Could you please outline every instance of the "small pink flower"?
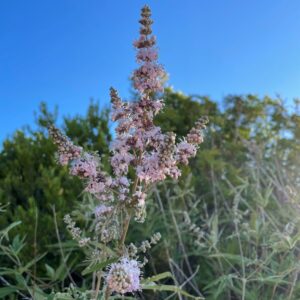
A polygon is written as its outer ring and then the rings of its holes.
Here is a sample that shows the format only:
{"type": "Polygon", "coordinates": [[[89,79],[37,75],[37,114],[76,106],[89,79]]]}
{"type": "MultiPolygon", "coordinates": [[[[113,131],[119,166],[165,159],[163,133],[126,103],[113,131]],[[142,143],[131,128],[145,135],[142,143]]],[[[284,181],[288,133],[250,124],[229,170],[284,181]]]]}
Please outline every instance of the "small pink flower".
{"type": "Polygon", "coordinates": [[[129,165],[134,158],[134,156],[125,150],[121,150],[120,152],[116,152],[112,157],[111,160],[111,164],[113,168],[116,175],[119,176],[123,175],[128,173],[128,169],[129,165]]]}
{"type": "Polygon", "coordinates": [[[72,175],[84,178],[93,177],[97,176],[97,171],[98,163],[95,158],[94,156],[87,154],[83,157],[79,158],[72,161],[70,172],[72,175]]]}
{"type": "Polygon", "coordinates": [[[112,206],[100,205],[96,207],[94,212],[96,217],[99,217],[107,213],[111,212],[113,208],[112,206]]]}
{"type": "Polygon", "coordinates": [[[197,150],[195,145],[191,144],[186,141],[181,141],[177,146],[176,158],[178,162],[183,164],[186,165],[188,164],[188,159],[192,158],[190,157],[195,157],[197,150]]]}
{"type": "Polygon", "coordinates": [[[141,272],[137,261],[132,259],[122,258],[120,262],[112,264],[106,278],[107,286],[113,291],[122,294],[133,292],[140,290],[140,278],[141,272]]]}
{"type": "Polygon", "coordinates": [[[140,186],[137,191],[133,194],[133,196],[136,200],[137,202],[137,206],[142,207],[146,206],[145,205],[145,200],[147,196],[147,194],[143,192],[142,191],[142,187],[140,186]]]}

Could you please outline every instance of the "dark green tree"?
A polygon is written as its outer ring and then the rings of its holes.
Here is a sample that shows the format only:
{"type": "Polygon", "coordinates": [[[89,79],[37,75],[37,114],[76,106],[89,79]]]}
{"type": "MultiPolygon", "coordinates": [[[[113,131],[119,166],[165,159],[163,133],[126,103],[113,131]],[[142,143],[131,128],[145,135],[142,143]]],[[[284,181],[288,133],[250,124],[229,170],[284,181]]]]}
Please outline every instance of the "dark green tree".
{"type": "MultiPolygon", "coordinates": [[[[69,175],[67,170],[57,165],[55,153],[56,149],[52,142],[48,137],[46,127],[49,122],[57,122],[57,112],[50,113],[45,103],[41,103],[39,112],[36,117],[37,129],[17,130],[12,137],[4,141],[0,156],[0,203],[10,205],[7,213],[1,217],[0,223],[1,229],[15,220],[21,220],[23,224],[15,229],[14,234],[26,235],[27,245],[33,245],[36,219],[36,211],[38,211],[37,252],[41,253],[48,250],[46,246],[57,242],[53,219],[52,205],[56,208],[59,229],[64,234],[63,216],[70,211],[80,200],[82,188],[79,180],[69,175]]],[[[98,151],[103,158],[103,164],[107,166],[108,145],[111,139],[109,127],[108,109],[100,110],[98,103],[91,102],[87,112],[86,116],[64,117],[62,126],[65,131],[74,142],[84,146],[91,151],[98,151]]],[[[24,252],[24,259],[32,259],[33,253],[33,247],[27,246],[24,252]]]]}

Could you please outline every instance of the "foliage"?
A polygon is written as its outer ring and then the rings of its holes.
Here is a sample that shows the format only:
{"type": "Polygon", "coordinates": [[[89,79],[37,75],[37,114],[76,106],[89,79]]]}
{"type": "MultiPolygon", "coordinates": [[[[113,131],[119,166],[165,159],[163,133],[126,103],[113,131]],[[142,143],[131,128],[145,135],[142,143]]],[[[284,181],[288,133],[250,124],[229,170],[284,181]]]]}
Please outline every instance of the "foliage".
{"type": "MultiPolygon", "coordinates": [[[[299,227],[298,198],[299,183],[297,171],[299,167],[299,116],[296,109],[287,109],[280,99],[259,98],[252,95],[227,97],[222,111],[212,99],[190,97],[168,90],[165,99],[167,104],[162,117],[157,122],[167,130],[175,128],[179,135],[186,135],[183,124],[168,115],[170,110],[181,116],[190,114],[184,105],[193,101],[193,111],[205,112],[210,116],[211,124],[202,148],[202,152],[193,162],[185,177],[176,185],[170,182],[154,190],[148,204],[148,218],[143,229],[136,226],[129,235],[129,240],[142,240],[155,231],[160,231],[165,241],[154,248],[151,254],[152,263],[145,271],[145,276],[149,273],[160,273],[167,268],[172,269],[172,274],[179,286],[183,284],[186,290],[194,294],[200,291],[209,299],[241,299],[243,289],[242,260],[245,264],[245,299],[290,299],[299,299],[299,286],[297,278],[298,267],[299,227]],[[175,99],[183,104],[173,108],[172,104],[175,99]],[[236,229],[234,218],[241,218],[236,229]],[[242,248],[239,247],[238,236],[240,236],[242,248]],[[236,105],[239,105],[241,112],[237,113],[236,105]],[[204,236],[198,241],[197,234],[204,236]],[[210,111],[208,107],[216,107],[210,111]]],[[[35,174],[38,170],[23,162],[42,160],[38,163],[45,169],[53,169],[54,175],[43,181],[52,186],[56,181],[65,185],[62,196],[57,193],[48,191],[49,198],[39,198],[42,203],[48,201],[48,211],[39,212],[38,254],[43,254],[47,250],[51,255],[47,254],[36,266],[44,271],[42,275],[54,290],[61,289],[55,284],[64,277],[66,288],[70,281],[61,261],[53,260],[52,253],[59,252],[57,246],[46,248],[45,245],[57,243],[53,220],[51,205],[55,204],[57,211],[68,211],[70,205],[77,209],[73,216],[81,223],[87,210],[88,199],[79,200],[79,188],[64,170],[59,170],[53,157],[55,152],[41,126],[37,131],[19,132],[10,140],[5,141],[1,154],[1,200],[4,204],[9,199],[11,203],[7,212],[1,216],[2,228],[18,220],[25,222],[12,229],[16,240],[28,242],[19,252],[20,260],[26,262],[33,260],[32,247],[34,237],[35,203],[22,216],[16,206],[28,205],[29,193],[40,190],[38,175],[31,176],[31,186],[29,179],[23,183],[18,181],[18,169],[27,174],[35,174]],[[48,236],[44,246],[40,248],[43,236],[48,236]],[[61,198],[69,199],[61,202],[65,209],[58,205],[61,198]],[[27,234],[26,241],[21,238],[27,234]],[[44,160],[42,153],[46,153],[44,160]]],[[[82,283],[79,275],[85,267],[75,262],[76,256],[81,250],[73,243],[65,241],[61,244],[67,259],[67,263],[77,283],[84,287],[88,282],[82,283]]],[[[2,273],[2,277],[12,280],[12,286],[2,292],[15,291],[16,279],[2,273]]],[[[158,299],[158,294],[146,293],[147,299],[158,299]]],[[[81,117],[80,127],[86,128],[85,118],[81,117]]],[[[57,216],[59,231],[63,233],[63,226],[59,224],[60,216],[57,216]]],[[[165,284],[171,283],[168,278],[164,278],[165,284]]],[[[64,240],[68,236],[64,234],[60,237],[64,240]]],[[[82,138],[83,143],[89,138],[82,138]]],[[[167,295],[161,294],[162,299],[167,295]]],[[[69,130],[69,135],[74,136],[69,130]]]]}
{"type": "MultiPolygon", "coordinates": [[[[188,289],[194,292],[195,286],[213,299],[222,299],[222,294],[235,293],[230,284],[236,280],[236,273],[230,273],[227,264],[234,262],[236,268],[240,273],[242,257],[236,244],[236,233],[233,222],[233,199],[236,192],[247,195],[247,206],[258,215],[250,217],[255,221],[249,222],[249,215],[243,216],[242,223],[259,224],[247,239],[256,237],[259,247],[262,240],[268,241],[271,236],[282,236],[285,226],[292,222],[294,226],[293,238],[286,239],[285,254],[272,254],[268,267],[276,274],[276,268],[284,268],[279,257],[288,257],[288,261],[280,259],[287,264],[285,272],[298,265],[295,258],[297,247],[297,210],[289,203],[291,196],[287,196],[286,185],[298,192],[299,184],[297,175],[299,146],[299,117],[296,110],[287,110],[280,99],[258,98],[252,95],[227,97],[222,111],[214,101],[206,97],[190,97],[168,90],[165,96],[167,105],[162,117],[156,121],[166,130],[175,129],[179,136],[186,134],[183,124],[173,117],[176,110],[179,116],[187,116],[192,105],[193,111],[206,112],[211,118],[211,126],[202,149],[202,154],[195,159],[190,169],[193,175],[184,178],[179,186],[184,192],[174,189],[172,183],[158,189],[169,190],[168,198],[161,192],[162,207],[155,200],[149,207],[151,217],[146,224],[146,228],[142,231],[136,226],[128,238],[134,240],[140,239],[155,231],[160,231],[167,240],[165,244],[156,246],[151,255],[153,259],[152,271],[162,272],[170,263],[174,273],[181,281],[187,280],[180,270],[187,273],[188,267],[178,249],[178,232],[183,236],[183,243],[188,260],[193,267],[200,264],[201,268],[192,283],[188,283],[188,289]],[[208,232],[204,234],[214,236],[212,227],[217,221],[219,235],[217,245],[218,253],[228,254],[216,256],[215,250],[204,243],[200,249],[196,248],[193,242],[195,238],[184,223],[182,211],[189,211],[191,222],[201,226],[208,232]],[[268,223],[265,229],[261,227],[265,213],[279,224],[278,232],[268,223]],[[260,190],[257,195],[256,187],[259,176],[253,176],[253,170],[257,170],[257,162],[264,165],[259,167],[260,181],[270,181],[260,185],[260,190]],[[186,206],[186,197],[196,197],[196,205],[186,206]],[[175,210],[175,219],[180,231],[173,232],[176,227],[171,213],[175,210]],[[273,171],[267,176],[263,176],[263,169],[267,167],[273,171]],[[265,196],[273,183],[277,183],[266,200],[265,196]],[[257,201],[267,201],[268,205],[262,209],[257,201]],[[176,98],[179,104],[173,106],[176,98]],[[159,209],[161,214],[153,213],[159,209]],[[169,193],[175,194],[170,198],[169,193]],[[239,106],[240,113],[235,106],[239,106]]],[[[56,274],[55,262],[52,257],[53,250],[44,245],[56,243],[56,235],[53,229],[53,215],[50,205],[54,204],[61,215],[57,217],[59,230],[64,231],[59,220],[70,207],[78,206],[78,196],[81,188],[67,175],[66,171],[57,168],[54,158],[54,150],[41,125],[37,131],[17,132],[12,139],[5,141],[1,153],[1,203],[11,202],[9,209],[0,219],[2,228],[16,220],[22,220],[22,224],[13,229],[21,237],[27,235],[27,246],[19,253],[23,262],[33,260],[32,246],[34,238],[35,202],[40,203],[38,234],[37,253],[41,254],[46,250],[50,252],[47,257],[48,273],[56,274]],[[58,184],[63,184],[63,189],[58,184]]],[[[88,117],[69,118],[79,127],[92,129],[81,135],[81,143],[88,144],[89,136],[95,134],[88,117]]],[[[274,285],[278,283],[273,299],[280,299],[283,287],[273,277],[274,285]]],[[[250,293],[251,282],[246,284],[247,295],[246,299],[254,299],[251,293],[255,293],[255,286],[250,293]]],[[[243,241],[243,253],[249,253],[249,239],[243,241]]],[[[49,114],[43,105],[43,112],[40,117],[39,124],[49,114]]],[[[72,133],[72,129],[64,125],[69,135],[75,137],[78,133],[72,133]]],[[[296,284],[291,299],[295,299],[298,288],[296,284]]],[[[98,122],[104,122],[103,114],[99,112],[98,122]]],[[[194,121],[190,113],[191,118],[181,120],[185,123],[194,121]]],[[[246,209],[245,201],[241,201],[242,211],[246,209]]],[[[262,284],[260,290],[270,291],[262,284]]],[[[63,244],[69,254],[71,248],[63,244]]],[[[260,273],[255,273],[259,279],[264,274],[260,273]]],[[[97,149],[91,141],[91,149],[97,149]]],[[[106,139],[111,139],[108,131],[106,139]]],[[[253,255],[260,251],[254,249],[253,255]]],[[[47,270],[39,264],[40,269],[47,270]]],[[[189,271],[194,272],[195,267],[189,271]]]]}
{"type": "MultiPolygon", "coordinates": [[[[216,190],[214,197],[214,206],[211,210],[204,199],[194,194],[189,182],[184,188],[171,184],[162,186],[162,191],[154,191],[156,200],[153,204],[161,213],[165,224],[160,230],[167,241],[159,253],[158,260],[155,265],[159,266],[163,263],[169,264],[175,277],[180,285],[187,285],[186,289],[195,292],[198,288],[207,299],[299,299],[300,285],[298,280],[299,272],[299,240],[300,234],[299,227],[300,223],[299,212],[299,194],[283,174],[282,169],[277,167],[274,161],[258,161],[253,156],[248,165],[243,166],[248,172],[247,176],[238,178],[239,184],[233,185],[225,176],[220,180],[215,180],[213,184],[216,190]],[[220,183],[227,184],[231,191],[226,198],[220,187],[220,183]]],[[[157,230],[158,223],[154,223],[152,230],[157,230]]]]}
{"type": "MultiPolygon", "coordinates": [[[[48,250],[47,246],[57,242],[53,220],[52,206],[55,205],[57,211],[59,228],[63,233],[62,218],[77,202],[82,189],[80,181],[69,176],[67,170],[57,167],[54,146],[47,136],[44,126],[47,122],[56,120],[56,113],[51,114],[45,104],[41,104],[40,111],[37,117],[37,129],[18,130],[12,138],[5,140],[0,154],[0,203],[9,204],[8,212],[0,218],[1,228],[17,220],[22,221],[22,225],[14,229],[14,234],[25,236],[29,245],[34,245],[34,227],[36,211],[39,210],[37,252],[42,253],[48,250]]],[[[92,102],[85,117],[78,116],[72,117],[64,117],[63,122],[63,128],[75,139],[89,149],[98,151],[102,155],[106,155],[108,151],[108,143],[111,138],[108,124],[108,110],[100,110],[98,104],[92,102]]],[[[32,247],[28,246],[20,254],[23,259],[30,261],[33,257],[32,247]]],[[[48,260],[53,259],[53,254],[49,253],[48,260]]]]}
{"type": "MultiPolygon", "coordinates": [[[[167,240],[164,249],[160,249],[154,267],[159,271],[163,264],[169,264],[179,284],[188,285],[190,290],[195,292],[199,290],[209,299],[299,299],[299,293],[299,191],[299,130],[299,117],[297,106],[292,110],[286,108],[281,99],[259,98],[252,95],[226,97],[223,110],[209,116],[212,124],[202,151],[191,171],[195,174],[189,180],[185,179],[181,185],[164,185],[153,192],[155,200],[152,205],[161,212],[160,219],[164,220],[164,226],[155,219],[148,226],[160,231],[167,240]],[[194,273],[197,266],[201,266],[199,272],[194,273]]],[[[162,118],[168,118],[168,111],[162,118]]],[[[185,98],[181,94],[179,99],[185,98]]],[[[199,103],[204,106],[205,102],[199,103]]]]}

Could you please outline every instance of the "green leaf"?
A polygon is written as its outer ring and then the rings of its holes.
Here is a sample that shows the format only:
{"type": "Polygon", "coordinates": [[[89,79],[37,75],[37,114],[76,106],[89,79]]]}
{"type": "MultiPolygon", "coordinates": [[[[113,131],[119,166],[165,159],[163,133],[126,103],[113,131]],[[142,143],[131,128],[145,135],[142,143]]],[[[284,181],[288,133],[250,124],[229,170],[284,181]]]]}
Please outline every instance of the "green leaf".
{"type": "Polygon", "coordinates": [[[163,291],[168,291],[183,295],[185,297],[197,300],[204,299],[203,297],[195,296],[194,296],[190,294],[178,287],[173,285],[166,285],[148,284],[142,284],[141,286],[143,290],[163,291]]]}
{"type": "Polygon", "coordinates": [[[91,241],[91,244],[98,248],[99,248],[110,255],[110,256],[115,257],[113,256],[117,256],[117,253],[112,249],[104,244],[100,243],[96,241],[91,241]]]}
{"type": "Polygon", "coordinates": [[[12,294],[17,291],[17,288],[14,286],[10,286],[6,287],[1,287],[0,290],[0,299],[5,299],[3,298],[9,295],[12,294]]]}
{"type": "Polygon", "coordinates": [[[111,295],[110,300],[114,300],[112,299],[116,300],[118,299],[121,300],[132,300],[137,299],[135,297],[123,296],[112,296],[111,295]]]}
{"type": "Polygon", "coordinates": [[[245,264],[250,264],[255,263],[255,261],[246,257],[243,257],[240,255],[225,253],[217,253],[215,254],[210,254],[209,257],[214,258],[222,258],[239,263],[241,263],[243,259],[244,261],[245,264]]]}
{"type": "Polygon", "coordinates": [[[63,249],[69,249],[76,248],[78,247],[78,243],[75,241],[71,240],[71,241],[62,242],[60,243],[56,243],[49,245],[47,245],[47,248],[58,248],[58,250],[61,246],[63,249]]]}
{"type": "Polygon", "coordinates": [[[221,276],[207,285],[204,289],[205,290],[210,290],[214,297],[213,299],[219,299],[219,296],[229,287],[231,288],[233,285],[233,278],[237,279],[238,277],[234,274],[227,274],[229,275],[225,275],[221,276]]]}
{"type": "Polygon", "coordinates": [[[281,276],[277,275],[278,276],[272,276],[264,277],[260,276],[254,279],[251,279],[247,281],[252,281],[264,283],[269,284],[289,284],[289,282],[283,279],[284,277],[285,276],[281,276]]]}
{"type": "Polygon", "coordinates": [[[54,298],[54,300],[74,300],[74,299],[70,294],[66,293],[57,293],[54,298]]]}
{"type": "Polygon", "coordinates": [[[111,258],[113,259],[106,260],[106,261],[95,264],[90,265],[82,271],[82,275],[86,275],[95,271],[99,271],[101,270],[108,265],[117,261],[119,259],[115,258],[111,258]]]}
{"type": "Polygon", "coordinates": [[[173,278],[173,275],[169,272],[163,272],[165,273],[161,273],[156,275],[142,280],[142,284],[146,284],[152,282],[158,281],[162,279],[169,278],[173,278]]]}
{"type": "Polygon", "coordinates": [[[55,280],[55,271],[52,267],[47,264],[45,264],[45,268],[46,268],[47,275],[51,280],[55,280]]]}
{"type": "Polygon", "coordinates": [[[69,258],[71,254],[70,253],[65,256],[65,264],[62,257],[61,260],[59,267],[56,269],[55,274],[55,280],[59,280],[62,281],[66,278],[68,274],[68,270],[66,269],[66,265],[69,258]]]}
{"type": "Polygon", "coordinates": [[[212,216],[211,223],[211,236],[210,234],[211,241],[214,247],[216,247],[217,244],[219,239],[218,221],[218,216],[219,215],[215,214],[212,216]]]}
{"type": "Polygon", "coordinates": [[[27,288],[27,283],[24,277],[20,274],[16,272],[14,275],[15,275],[15,278],[18,284],[17,286],[18,290],[26,290],[27,288]]]}
{"type": "Polygon", "coordinates": [[[0,275],[9,275],[17,273],[17,271],[13,269],[7,268],[3,268],[5,267],[1,268],[0,269],[0,275]]]}
{"type": "Polygon", "coordinates": [[[16,235],[13,240],[11,246],[11,247],[13,250],[16,256],[17,255],[18,255],[20,251],[24,248],[25,244],[24,242],[25,238],[24,236],[21,240],[19,235],[16,235]]]}
{"type": "Polygon", "coordinates": [[[0,241],[5,237],[8,241],[9,239],[8,234],[10,230],[22,223],[21,221],[17,221],[15,222],[14,222],[8,226],[4,229],[0,231],[0,241]]]}
{"type": "Polygon", "coordinates": [[[21,274],[26,271],[33,265],[44,257],[47,253],[45,253],[35,258],[28,263],[23,267],[19,268],[19,270],[18,270],[20,274],[21,274]]]}
{"type": "Polygon", "coordinates": [[[29,289],[31,294],[34,299],[35,300],[46,300],[47,295],[37,286],[33,286],[35,287],[30,287],[29,289]]]}

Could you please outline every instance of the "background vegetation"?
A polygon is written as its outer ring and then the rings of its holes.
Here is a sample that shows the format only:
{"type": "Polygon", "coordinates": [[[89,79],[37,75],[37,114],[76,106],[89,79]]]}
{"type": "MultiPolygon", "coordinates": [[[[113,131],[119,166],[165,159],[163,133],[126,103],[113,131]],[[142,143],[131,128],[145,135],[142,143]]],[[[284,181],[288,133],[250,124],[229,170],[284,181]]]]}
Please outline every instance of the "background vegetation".
{"type": "MultiPolygon", "coordinates": [[[[208,299],[300,299],[299,228],[299,173],[300,127],[299,104],[297,100],[288,107],[281,98],[259,97],[252,95],[230,95],[218,103],[208,97],[190,96],[167,89],[165,95],[166,108],[155,121],[164,129],[175,131],[179,140],[201,115],[209,115],[210,122],[205,141],[198,155],[184,171],[184,176],[176,183],[170,181],[154,188],[148,200],[148,217],[145,224],[133,224],[128,240],[142,241],[158,230],[164,239],[151,251],[151,258],[144,275],[161,273],[170,270],[177,285],[194,295],[208,299]]],[[[10,138],[4,141],[0,154],[0,201],[2,205],[0,223],[0,298],[15,299],[26,297],[42,299],[57,299],[50,295],[53,290],[62,292],[72,284],[80,287],[83,292],[90,284],[91,278],[83,279],[82,272],[86,265],[81,250],[71,241],[62,221],[63,216],[70,211],[87,232],[89,227],[87,220],[89,201],[81,192],[80,182],[68,174],[67,170],[57,166],[55,159],[55,148],[46,133],[45,126],[48,120],[56,122],[57,112],[49,112],[46,105],[42,104],[36,118],[37,128],[18,131],[10,138]]],[[[97,103],[91,102],[86,115],[64,118],[62,128],[73,141],[93,151],[99,151],[104,168],[109,169],[108,158],[109,144],[112,139],[112,129],[109,122],[109,109],[100,109],[97,103]]],[[[186,299],[183,294],[171,293],[159,293],[150,292],[137,296],[142,299],[186,299]]],[[[79,294],[74,299],[85,299],[83,295],[79,294]]],[[[164,279],[165,284],[172,279],[164,279]]]]}

